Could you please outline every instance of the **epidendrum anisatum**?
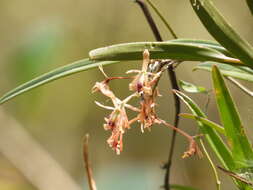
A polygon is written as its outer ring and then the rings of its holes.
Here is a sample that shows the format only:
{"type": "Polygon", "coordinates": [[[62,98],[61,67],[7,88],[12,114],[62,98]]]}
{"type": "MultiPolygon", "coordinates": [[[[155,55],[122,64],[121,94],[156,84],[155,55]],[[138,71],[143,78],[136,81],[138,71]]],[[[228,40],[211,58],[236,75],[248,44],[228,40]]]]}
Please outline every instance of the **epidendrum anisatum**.
{"type": "MultiPolygon", "coordinates": [[[[145,129],[150,129],[153,124],[157,124],[172,128],[173,133],[168,161],[165,167],[164,189],[194,189],[194,188],[177,185],[171,185],[169,178],[176,133],[180,133],[189,140],[189,149],[184,153],[183,157],[191,156],[197,153],[201,156],[206,156],[214,173],[217,190],[221,190],[221,183],[217,169],[231,177],[237,188],[241,190],[248,190],[253,189],[253,175],[252,171],[253,151],[250,140],[248,138],[236,107],[224,80],[226,79],[235,85],[247,95],[253,98],[253,92],[237,81],[237,79],[253,82],[253,47],[236,32],[217,9],[211,0],[189,0],[190,4],[204,26],[217,42],[203,40],[183,39],[179,38],[155,5],[149,0],[136,0],[143,12],[154,35],[157,42],[136,42],[114,45],[90,51],[89,58],[81,60],[54,70],[36,78],[6,93],[0,100],[1,104],[27,91],[57,79],[83,71],[99,67],[105,78],[102,82],[97,82],[93,88],[93,92],[98,91],[110,99],[113,106],[102,105],[98,102],[95,104],[112,111],[105,121],[104,128],[113,132],[107,142],[118,154],[123,150],[123,135],[135,121],[140,124],[142,133],[145,129]],[[211,121],[194,101],[182,92],[179,88],[189,93],[202,93],[210,95],[211,91],[184,81],[179,81],[179,87],[176,75],[176,67],[184,61],[197,61],[202,62],[193,69],[210,71],[213,82],[213,89],[221,121],[221,125],[211,121]],[[167,69],[173,90],[176,110],[174,123],[170,124],[159,117],[156,112],[156,100],[159,96],[158,87],[159,79],[167,69]],[[119,77],[108,77],[103,70],[102,66],[119,63],[139,59],[142,63],[142,69],[127,71],[135,76],[119,77]],[[117,98],[109,86],[110,81],[115,80],[130,80],[129,89],[133,93],[122,100],[117,98]],[[175,39],[163,42],[158,29],[149,11],[149,5],[162,21],[175,39]],[[200,132],[194,136],[189,135],[178,127],[179,116],[195,120],[200,132]],[[205,146],[208,145],[220,162],[219,167],[215,166],[205,146]],[[180,113],[180,101],[187,105],[191,113],[180,113]],[[136,113],[136,117],[128,120],[127,109],[136,113]],[[131,98],[139,98],[139,105],[130,105],[131,98]]],[[[95,189],[89,166],[86,166],[91,189],[95,189]]],[[[253,5],[251,0],[245,0],[252,15],[253,5]]],[[[87,151],[84,151],[84,158],[87,163],[87,151]]]]}
{"type": "Polygon", "coordinates": [[[188,134],[177,128],[169,124],[165,121],[159,118],[156,113],[155,109],[156,105],[156,99],[159,95],[157,87],[160,78],[163,72],[168,66],[169,64],[173,64],[175,62],[166,60],[162,61],[150,61],[149,57],[150,57],[149,53],[146,48],[143,53],[143,62],[141,70],[131,70],[126,73],[137,73],[137,75],[133,77],[109,77],[106,75],[101,67],[100,68],[106,79],[101,82],[97,82],[93,88],[93,92],[99,91],[104,95],[110,98],[112,102],[114,107],[106,106],[103,105],[98,102],[96,102],[97,105],[106,109],[112,110],[112,112],[107,119],[105,117],[106,124],[104,124],[105,130],[111,130],[112,132],[111,136],[107,141],[108,143],[118,155],[123,149],[123,135],[127,129],[130,129],[130,125],[138,121],[141,125],[141,131],[144,132],[144,129],[150,129],[153,124],[162,124],[166,126],[170,127],[187,138],[189,141],[189,149],[184,153],[183,158],[199,153],[199,150],[193,137],[189,136],[188,134]],[[123,100],[121,100],[115,96],[113,92],[110,90],[109,83],[111,80],[120,79],[126,79],[129,78],[133,78],[133,81],[129,85],[129,89],[134,92],[123,100]],[[140,108],[134,106],[129,104],[129,101],[135,97],[140,98],[140,108]],[[130,120],[128,118],[126,111],[126,109],[133,110],[131,111],[137,112],[137,116],[130,120]]]}

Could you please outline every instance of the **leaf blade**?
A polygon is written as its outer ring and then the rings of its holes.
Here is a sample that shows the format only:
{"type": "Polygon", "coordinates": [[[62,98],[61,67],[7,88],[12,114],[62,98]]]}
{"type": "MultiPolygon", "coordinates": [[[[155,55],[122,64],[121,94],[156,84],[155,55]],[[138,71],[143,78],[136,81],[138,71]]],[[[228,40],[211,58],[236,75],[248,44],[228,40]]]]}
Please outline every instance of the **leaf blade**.
{"type": "Polygon", "coordinates": [[[180,114],[179,115],[186,118],[193,119],[197,121],[201,121],[203,123],[207,126],[209,126],[209,127],[214,129],[218,132],[222,134],[225,134],[225,132],[224,128],[219,125],[216,123],[211,121],[206,118],[193,115],[193,114],[182,113],[180,114]]]}
{"type": "Polygon", "coordinates": [[[84,59],[75,62],[58,68],[54,70],[44,74],[19,86],[8,92],[0,98],[0,104],[2,104],[11,99],[15,97],[33,89],[40,86],[58,79],[74,74],[80,72],[97,67],[100,65],[106,65],[110,64],[117,63],[117,61],[93,61],[88,59],[84,59]]]}
{"type": "Polygon", "coordinates": [[[246,163],[249,161],[253,161],[253,153],[252,149],[245,132],[236,107],[223,79],[221,74],[216,66],[213,66],[212,73],[213,84],[215,92],[216,101],[218,108],[221,120],[223,124],[226,134],[226,136],[228,140],[231,145],[232,153],[233,157],[238,164],[236,165],[241,165],[238,163],[246,163]]]}
{"type": "Polygon", "coordinates": [[[209,92],[206,90],[207,89],[201,86],[197,86],[191,83],[181,80],[179,80],[179,86],[185,91],[191,93],[205,93],[205,94],[209,92]]]}
{"type": "Polygon", "coordinates": [[[239,79],[244,80],[251,82],[253,82],[253,69],[252,71],[247,68],[247,70],[244,69],[246,68],[239,67],[235,67],[230,65],[218,63],[216,62],[203,62],[205,63],[201,63],[194,68],[194,70],[203,70],[211,72],[213,64],[214,65],[216,65],[220,71],[222,75],[227,76],[228,76],[239,79]]]}
{"type": "Polygon", "coordinates": [[[224,18],[213,4],[214,3],[210,0],[190,0],[190,2],[195,12],[205,27],[212,36],[224,47],[243,62],[248,65],[253,65],[253,47],[245,40],[235,32],[235,31],[230,25],[224,18]]]}
{"type": "Polygon", "coordinates": [[[240,61],[231,57],[228,57],[223,54],[215,49],[211,49],[211,48],[194,44],[179,42],[168,41],[166,42],[137,42],[118,44],[96,49],[89,52],[89,57],[93,60],[115,60],[119,61],[132,60],[141,60],[143,51],[147,48],[150,52],[151,59],[173,59],[185,61],[205,61],[209,60],[221,62],[230,64],[243,65],[240,61]]]}
{"type": "Polygon", "coordinates": [[[177,39],[169,40],[172,42],[176,42],[189,44],[201,46],[209,48],[214,49],[225,55],[229,57],[233,57],[233,55],[218,43],[213,41],[206,40],[192,39],[188,39],[181,38],[177,39]]]}

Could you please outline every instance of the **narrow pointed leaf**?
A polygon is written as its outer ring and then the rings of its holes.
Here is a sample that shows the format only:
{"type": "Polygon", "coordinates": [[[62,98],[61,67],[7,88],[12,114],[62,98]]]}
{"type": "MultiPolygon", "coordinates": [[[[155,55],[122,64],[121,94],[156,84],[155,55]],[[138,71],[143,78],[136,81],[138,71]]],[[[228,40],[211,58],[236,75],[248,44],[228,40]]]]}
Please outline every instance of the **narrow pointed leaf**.
{"type": "Polygon", "coordinates": [[[252,15],[253,15],[253,0],[246,0],[247,2],[247,4],[250,10],[252,15]]]}
{"type": "Polygon", "coordinates": [[[229,57],[233,57],[233,55],[223,47],[219,44],[217,42],[205,40],[188,39],[176,39],[174,40],[169,40],[172,42],[177,42],[181,43],[190,44],[194,45],[201,46],[209,48],[214,49],[225,55],[229,57]]]}
{"type": "Polygon", "coordinates": [[[224,47],[243,62],[248,65],[252,67],[253,65],[253,48],[249,43],[236,33],[236,32],[224,18],[221,14],[213,4],[214,3],[210,0],[190,0],[192,6],[202,23],[211,35],[224,47]]]}
{"type": "Polygon", "coordinates": [[[206,118],[193,115],[194,114],[181,113],[180,116],[187,118],[194,119],[194,120],[202,122],[202,123],[211,128],[212,128],[218,132],[224,135],[225,133],[225,131],[223,127],[216,123],[211,121],[206,118]]]}
{"type": "Polygon", "coordinates": [[[98,67],[100,65],[106,65],[116,63],[118,62],[113,61],[93,61],[88,59],[84,59],[84,60],[77,61],[71,64],[63,66],[52,71],[44,74],[25,83],[8,92],[3,96],[0,99],[0,104],[2,104],[7,101],[17,96],[33,89],[40,86],[58,79],[80,72],[90,69],[98,67]]]}
{"type": "Polygon", "coordinates": [[[201,63],[194,68],[194,70],[201,70],[210,71],[212,70],[212,66],[215,65],[218,67],[222,75],[227,76],[228,76],[239,79],[248,81],[253,82],[253,70],[245,67],[237,67],[225,64],[223,64],[215,62],[203,62],[205,63],[201,63]]]}
{"type": "MultiPolygon", "coordinates": [[[[221,138],[216,131],[200,121],[197,121],[199,127],[201,131],[201,132],[205,134],[208,142],[211,147],[216,154],[219,159],[225,168],[230,169],[230,170],[234,169],[234,162],[231,153],[227,147],[224,143],[221,138]]],[[[183,93],[179,91],[174,91],[177,95],[188,107],[191,111],[193,115],[200,117],[206,118],[206,116],[197,105],[196,103],[183,93]]]]}
{"type": "Polygon", "coordinates": [[[185,91],[191,93],[207,93],[208,91],[203,87],[194,85],[194,84],[181,80],[179,80],[179,86],[185,91]]]}
{"type": "Polygon", "coordinates": [[[239,60],[226,56],[220,52],[215,49],[211,49],[211,48],[199,45],[187,43],[179,42],[174,42],[169,41],[165,42],[139,42],[119,44],[93,50],[89,52],[89,55],[92,60],[115,60],[119,61],[130,60],[142,60],[142,54],[145,49],[149,50],[152,59],[173,59],[185,61],[214,61],[226,63],[231,64],[243,65],[239,60]]]}
{"type": "MultiPolygon", "coordinates": [[[[233,157],[237,163],[245,163],[247,166],[246,162],[253,161],[253,153],[251,145],[246,136],[244,128],[234,103],[226,86],[221,74],[216,66],[213,66],[212,73],[213,83],[215,94],[216,100],[218,107],[220,115],[220,117],[226,133],[226,136],[231,147],[233,157]]],[[[241,164],[236,164],[239,165],[241,164]]]]}

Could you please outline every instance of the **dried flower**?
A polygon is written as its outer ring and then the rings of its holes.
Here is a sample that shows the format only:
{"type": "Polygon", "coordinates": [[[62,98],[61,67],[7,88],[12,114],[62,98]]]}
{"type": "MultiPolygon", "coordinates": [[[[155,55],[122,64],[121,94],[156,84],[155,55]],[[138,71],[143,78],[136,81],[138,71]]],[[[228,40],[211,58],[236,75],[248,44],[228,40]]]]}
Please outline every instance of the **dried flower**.
{"type": "Polygon", "coordinates": [[[123,135],[125,131],[125,129],[129,129],[130,127],[129,122],[124,106],[121,106],[121,108],[119,107],[115,108],[108,118],[105,118],[106,124],[104,124],[104,129],[107,130],[111,130],[112,133],[110,137],[107,141],[110,147],[112,147],[116,152],[118,155],[123,149],[123,135]]]}
{"type": "Polygon", "coordinates": [[[153,124],[162,124],[171,128],[187,138],[189,142],[189,149],[184,153],[183,158],[188,157],[200,152],[200,151],[193,137],[189,135],[183,131],[169,124],[163,120],[158,117],[155,110],[156,104],[156,99],[159,95],[157,85],[164,69],[165,62],[162,64],[159,60],[153,63],[150,59],[149,51],[145,50],[143,53],[143,61],[141,70],[131,70],[126,73],[138,73],[133,77],[108,77],[103,70],[101,66],[100,69],[106,79],[101,82],[97,82],[92,89],[92,93],[98,91],[111,99],[113,106],[105,106],[98,102],[96,102],[97,105],[104,108],[113,111],[105,119],[104,130],[111,130],[111,135],[108,139],[107,142],[112,149],[118,154],[123,150],[123,136],[127,129],[130,129],[131,124],[137,121],[141,123],[141,130],[143,133],[145,128],[150,129],[153,124]],[[130,78],[134,78],[132,82],[128,85],[130,90],[135,92],[123,100],[116,97],[109,87],[109,81],[116,79],[128,79],[130,78]],[[127,103],[134,97],[140,97],[140,108],[137,108],[127,103]],[[126,111],[127,108],[138,113],[136,117],[130,120],[128,118],[126,111]]]}
{"type": "Polygon", "coordinates": [[[138,118],[141,124],[141,129],[143,133],[145,128],[151,129],[150,128],[156,121],[157,117],[155,111],[155,107],[156,105],[155,100],[158,95],[158,91],[156,87],[162,72],[154,73],[148,72],[148,67],[151,62],[150,59],[150,55],[148,50],[144,50],[143,55],[143,60],[142,69],[141,71],[137,70],[131,70],[127,72],[130,73],[138,73],[134,78],[134,79],[129,85],[129,89],[136,92],[141,96],[141,100],[140,105],[141,105],[140,112],[138,116],[138,118]]]}
{"type": "Polygon", "coordinates": [[[106,106],[103,105],[98,102],[95,102],[97,105],[106,109],[112,110],[111,114],[107,117],[105,119],[106,123],[104,125],[104,129],[107,130],[111,130],[111,135],[108,139],[107,142],[112,149],[116,151],[117,154],[121,154],[120,153],[123,149],[123,135],[125,132],[125,130],[130,128],[130,124],[126,111],[126,107],[135,111],[139,111],[138,109],[132,106],[127,104],[127,102],[133,97],[137,95],[135,94],[131,95],[122,101],[114,95],[114,94],[110,89],[108,85],[110,78],[107,78],[107,79],[101,82],[96,82],[96,83],[92,89],[92,93],[98,91],[110,98],[112,102],[114,107],[106,106]]]}
{"type": "Polygon", "coordinates": [[[101,82],[95,82],[97,83],[93,86],[92,91],[92,93],[99,91],[106,96],[112,99],[115,99],[116,98],[114,94],[110,89],[108,85],[108,81],[109,82],[107,79],[101,82]]]}

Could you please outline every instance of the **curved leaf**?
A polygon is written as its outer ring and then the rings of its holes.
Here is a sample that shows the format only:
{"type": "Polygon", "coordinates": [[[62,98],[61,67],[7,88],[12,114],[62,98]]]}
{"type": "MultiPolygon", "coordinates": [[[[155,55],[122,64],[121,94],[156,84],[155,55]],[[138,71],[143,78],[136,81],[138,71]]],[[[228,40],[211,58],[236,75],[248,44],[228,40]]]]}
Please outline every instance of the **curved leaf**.
{"type": "Polygon", "coordinates": [[[61,78],[83,71],[97,67],[100,65],[106,65],[116,63],[118,62],[113,61],[93,61],[88,59],[84,59],[84,60],[77,61],[71,64],[66,65],[44,74],[19,86],[12,90],[8,92],[3,96],[0,99],[0,104],[2,104],[7,101],[23,93],[40,86],[58,79],[61,78]]]}
{"type": "MultiPolygon", "coordinates": [[[[239,163],[245,162],[245,165],[249,161],[253,161],[253,153],[251,145],[245,133],[245,131],[234,103],[230,94],[223,79],[221,74],[216,66],[214,65],[212,69],[212,73],[213,83],[215,94],[216,100],[218,107],[220,115],[221,120],[223,124],[226,134],[226,136],[231,147],[234,160],[239,163]]],[[[239,165],[241,164],[236,164],[239,165]]],[[[237,166],[240,167],[242,166],[237,166]]]]}
{"type": "Polygon", "coordinates": [[[199,86],[197,86],[191,83],[181,80],[179,80],[179,86],[185,91],[191,93],[208,93],[208,90],[207,92],[206,88],[199,86]]]}
{"type": "Polygon", "coordinates": [[[178,114],[181,116],[187,118],[193,119],[197,121],[201,121],[203,123],[207,126],[209,126],[209,127],[214,129],[218,132],[222,134],[225,134],[225,132],[224,128],[216,123],[211,121],[206,118],[193,115],[194,114],[180,113],[182,114],[178,114]]]}
{"type": "MultiPolygon", "coordinates": [[[[234,162],[230,151],[224,143],[221,138],[216,131],[205,124],[199,121],[197,121],[199,127],[202,133],[206,134],[206,137],[209,144],[213,150],[216,154],[219,159],[226,168],[231,170],[234,169],[234,162]]],[[[179,91],[174,90],[174,91],[179,98],[186,104],[191,111],[194,116],[206,118],[206,116],[201,110],[196,103],[183,93],[179,91]]]]}
{"type": "Polygon", "coordinates": [[[176,39],[174,40],[169,40],[172,42],[178,42],[182,43],[195,45],[200,46],[201,46],[209,48],[214,49],[225,55],[229,57],[233,57],[233,55],[223,47],[219,44],[217,42],[206,40],[187,39],[176,39]]]}
{"type": "Polygon", "coordinates": [[[234,30],[230,25],[224,18],[216,8],[211,0],[190,0],[192,6],[202,23],[211,35],[224,47],[243,62],[248,65],[248,66],[253,67],[253,48],[250,44],[237,34],[234,30]]]}
{"type": "Polygon", "coordinates": [[[239,79],[248,81],[253,82],[253,70],[248,69],[250,68],[242,67],[235,67],[230,65],[218,63],[216,62],[205,62],[197,65],[194,69],[195,70],[201,70],[210,71],[212,70],[212,66],[215,65],[218,67],[222,75],[227,76],[228,76],[239,79]]]}
{"type": "Polygon", "coordinates": [[[214,49],[200,45],[193,44],[180,42],[166,41],[168,42],[139,42],[119,44],[93,50],[89,52],[89,55],[92,60],[115,60],[119,61],[128,60],[138,60],[142,59],[142,54],[145,49],[147,49],[150,51],[150,55],[152,59],[173,59],[185,61],[214,61],[232,64],[243,65],[239,60],[226,56],[220,52],[214,49]]]}

